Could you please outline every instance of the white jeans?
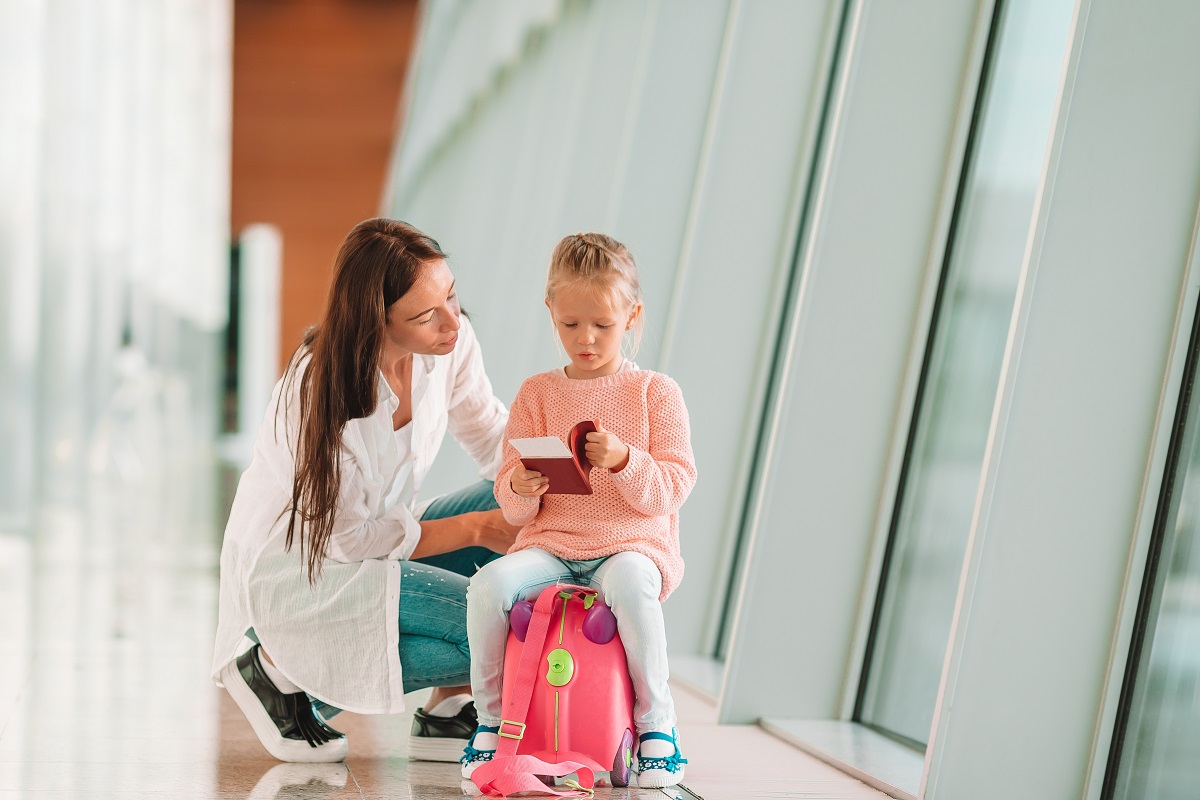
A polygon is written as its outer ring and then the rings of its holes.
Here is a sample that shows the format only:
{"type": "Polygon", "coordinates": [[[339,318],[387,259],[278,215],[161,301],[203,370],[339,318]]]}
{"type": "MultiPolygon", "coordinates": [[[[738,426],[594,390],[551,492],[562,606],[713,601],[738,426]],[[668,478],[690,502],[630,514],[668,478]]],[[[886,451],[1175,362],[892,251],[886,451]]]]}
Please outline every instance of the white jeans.
{"type": "Polygon", "coordinates": [[[635,695],[634,721],[639,733],[651,730],[671,730],[677,719],[667,681],[669,676],[664,618],[659,600],[662,577],[656,565],[641,553],[627,552],[588,561],[563,560],[537,548],[515,552],[486,564],[472,577],[467,594],[467,631],[470,649],[472,689],[480,725],[496,726],[501,722],[504,660],[508,629],[508,612],[516,601],[536,598],[544,587],[562,582],[593,586],[613,611],[625,650],[635,695]]]}

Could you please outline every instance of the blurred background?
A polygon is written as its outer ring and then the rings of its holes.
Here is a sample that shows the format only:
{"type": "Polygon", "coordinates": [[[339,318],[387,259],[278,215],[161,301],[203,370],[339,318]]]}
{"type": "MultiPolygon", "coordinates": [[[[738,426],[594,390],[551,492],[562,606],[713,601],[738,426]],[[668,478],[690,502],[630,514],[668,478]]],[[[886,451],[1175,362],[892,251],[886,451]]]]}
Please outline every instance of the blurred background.
{"type": "MultiPolygon", "coordinates": [[[[275,380],[307,327],[320,321],[334,251],[354,223],[377,214],[404,219],[436,237],[447,251],[498,395],[507,403],[527,375],[561,365],[541,298],[548,254],[562,234],[599,229],[628,244],[639,264],[648,319],[638,364],[675,377],[688,403],[701,482],[681,514],[687,578],[666,605],[674,680],[705,700],[715,729],[751,725],[896,797],[1195,798],[1200,742],[1200,445],[1192,387],[1200,351],[1200,227],[1200,7],[1186,0],[559,0],[0,0],[0,657],[0,758],[22,766],[0,796],[46,790],[28,720],[55,693],[34,665],[59,662],[68,701],[102,719],[121,713],[164,663],[204,685],[215,621],[216,559],[229,502],[275,380]]],[[[474,477],[468,457],[448,439],[423,492],[451,491],[474,477]]],[[[180,688],[178,698],[223,752],[211,696],[180,688]]],[[[751,796],[700,771],[711,796],[751,796]]]]}

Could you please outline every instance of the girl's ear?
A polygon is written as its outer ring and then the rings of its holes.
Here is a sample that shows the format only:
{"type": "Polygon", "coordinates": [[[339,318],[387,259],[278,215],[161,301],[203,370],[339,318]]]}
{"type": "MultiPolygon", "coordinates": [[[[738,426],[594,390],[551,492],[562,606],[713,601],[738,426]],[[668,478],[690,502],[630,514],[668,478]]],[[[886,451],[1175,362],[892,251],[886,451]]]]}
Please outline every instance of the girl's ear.
{"type": "Polygon", "coordinates": [[[638,318],[642,311],[642,304],[637,303],[631,311],[626,324],[625,329],[627,331],[631,329],[634,323],[638,318]]]}

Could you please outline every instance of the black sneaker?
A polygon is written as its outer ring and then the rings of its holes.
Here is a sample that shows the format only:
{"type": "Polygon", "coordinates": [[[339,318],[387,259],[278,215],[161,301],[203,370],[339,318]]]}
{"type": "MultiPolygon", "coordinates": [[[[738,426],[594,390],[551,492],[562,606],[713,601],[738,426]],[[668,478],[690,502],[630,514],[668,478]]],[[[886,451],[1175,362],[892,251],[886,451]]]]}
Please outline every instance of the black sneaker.
{"type": "Polygon", "coordinates": [[[348,744],[344,734],[330,727],[314,713],[310,700],[304,692],[285,694],[278,689],[265,673],[258,657],[259,645],[255,645],[221,670],[221,681],[250,723],[259,740],[270,754],[281,761],[319,763],[344,761],[348,751],[348,744]]]}
{"type": "Polygon", "coordinates": [[[463,755],[464,749],[477,727],[477,713],[473,702],[467,702],[456,715],[451,717],[430,715],[419,709],[414,712],[408,751],[409,758],[417,760],[450,762],[457,763],[463,755]]]}

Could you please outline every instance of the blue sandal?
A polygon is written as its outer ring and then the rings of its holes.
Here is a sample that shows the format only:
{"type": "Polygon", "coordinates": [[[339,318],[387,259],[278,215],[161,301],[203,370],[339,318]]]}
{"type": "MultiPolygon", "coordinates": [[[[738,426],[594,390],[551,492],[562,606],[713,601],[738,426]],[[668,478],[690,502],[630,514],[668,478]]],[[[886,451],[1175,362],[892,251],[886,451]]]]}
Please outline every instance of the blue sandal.
{"type": "Polygon", "coordinates": [[[656,731],[644,733],[639,736],[638,771],[639,769],[638,786],[642,788],[661,788],[676,785],[683,779],[684,773],[683,765],[687,763],[687,759],[683,758],[678,746],[676,729],[672,729],[671,735],[656,731]],[[640,744],[653,739],[671,742],[674,748],[674,754],[666,757],[642,756],[640,744]]]}
{"type": "Polygon", "coordinates": [[[464,779],[470,779],[472,773],[479,765],[491,761],[495,755],[495,749],[483,750],[476,749],[473,744],[480,733],[498,734],[499,726],[491,726],[479,725],[468,741],[462,756],[459,760],[462,765],[461,774],[464,779]]]}

